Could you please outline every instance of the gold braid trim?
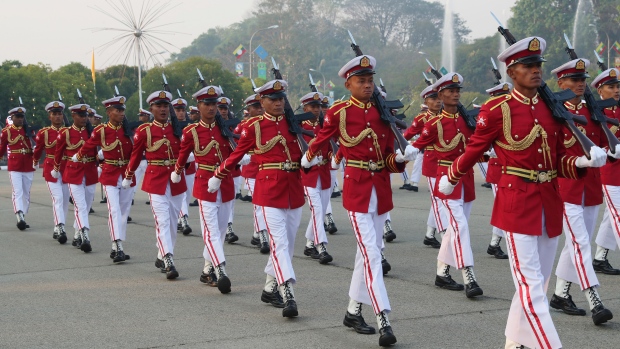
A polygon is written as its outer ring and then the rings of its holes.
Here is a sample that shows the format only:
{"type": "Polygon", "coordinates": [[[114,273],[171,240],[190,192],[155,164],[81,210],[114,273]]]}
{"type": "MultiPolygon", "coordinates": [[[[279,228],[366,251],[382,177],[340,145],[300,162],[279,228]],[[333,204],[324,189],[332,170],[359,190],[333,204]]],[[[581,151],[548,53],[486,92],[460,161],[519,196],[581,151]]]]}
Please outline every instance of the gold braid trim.
{"type": "Polygon", "coordinates": [[[210,152],[213,147],[215,147],[220,161],[223,161],[221,152],[220,151],[219,146],[219,142],[216,140],[211,140],[203,150],[200,150],[200,146],[198,134],[195,127],[190,130],[191,134],[192,133],[194,144],[194,155],[197,156],[204,156],[210,152]]]}
{"type": "Polygon", "coordinates": [[[445,143],[443,135],[443,128],[441,122],[436,122],[438,133],[437,138],[441,146],[433,145],[434,149],[440,152],[448,152],[454,150],[458,145],[462,141],[464,145],[466,142],[466,138],[462,133],[458,132],[456,136],[451,140],[449,144],[445,143]]]}
{"type": "Polygon", "coordinates": [[[71,129],[67,128],[66,137],[66,149],[69,150],[74,150],[79,148],[85,143],[83,139],[82,139],[78,142],[76,144],[72,144],[70,141],[70,130],[71,129]]]}
{"type": "Polygon", "coordinates": [[[276,136],[268,141],[263,145],[261,139],[261,132],[260,128],[259,123],[254,123],[256,138],[256,148],[254,152],[256,154],[262,154],[266,153],[272,149],[278,143],[282,144],[289,160],[291,160],[290,153],[286,143],[286,139],[281,135],[276,136]]]}
{"type": "Polygon", "coordinates": [[[611,126],[610,128],[611,132],[615,135],[616,133],[619,129],[619,127],[614,125],[615,126],[611,126]]]}
{"type": "Polygon", "coordinates": [[[150,127],[146,127],[145,130],[147,136],[146,147],[146,151],[151,152],[155,152],[159,150],[164,144],[168,146],[168,152],[170,149],[170,142],[167,138],[163,138],[158,141],[154,143],[152,143],[152,137],[150,129],[150,127]]]}
{"type": "Polygon", "coordinates": [[[368,128],[364,129],[358,136],[354,137],[349,136],[346,130],[346,109],[342,109],[339,113],[339,117],[340,119],[339,124],[340,136],[339,140],[342,145],[346,147],[353,147],[359,144],[364,139],[369,135],[371,135],[376,147],[377,136],[372,129],[368,128]]]}
{"type": "MultiPolygon", "coordinates": [[[[570,139],[566,140],[564,140],[564,144],[566,148],[570,148],[571,147],[576,143],[577,139],[576,139],[573,134],[570,139]]],[[[577,127],[584,135],[586,134],[586,130],[582,127],[581,126],[577,126],[577,127]]]]}
{"type": "Polygon", "coordinates": [[[44,145],[46,149],[55,147],[57,143],[57,138],[54,138],[54,141],[50,143],[48,143],[49,138],[48,137],[49,128],[44,131],[44,145]]]}
{"type": "Polygon", "coordinates": [[[6,128],[7,134],[8,145],[14,145],[18,142],[24,139],[23,135],[19,135],[12,140],[11,139],[10,127],[8,127],[6,128]]]}

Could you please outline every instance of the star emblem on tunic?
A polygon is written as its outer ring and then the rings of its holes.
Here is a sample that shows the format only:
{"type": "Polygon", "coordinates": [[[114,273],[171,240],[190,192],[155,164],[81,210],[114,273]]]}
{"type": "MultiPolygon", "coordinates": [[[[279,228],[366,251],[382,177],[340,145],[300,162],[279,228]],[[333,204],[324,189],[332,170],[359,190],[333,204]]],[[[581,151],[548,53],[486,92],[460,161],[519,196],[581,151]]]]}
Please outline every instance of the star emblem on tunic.
{"type": "Polygon", "coordinates": [[[426,129],[424,129],[422,133],[425,135],[429,135],[429,131],[426,129]]]}
{"type": "Polygon", "coordinates": [[[481,117],[478,118],[477,125],[481,127],[485,127],[487,126],[486,119],[486,118],[481,116],[481,117]]]}
{"type": "Polygon", "coordinates": [[[138,139],[138,134],[136,133],[133,138],[134,138],[135,141],[139,140],[138,139]]]}
{"type": "Polygon", "coordinates": [[[417,126],[417,122],[415,120],[412,125],[412,126],[416,127],[417,126]]]}
{"type": "Polygon", "coordinates": [[[325,123],[329,124],[331,119],[330,118],[329,116],[325,116],[324,121],[325,123]]]}
{"type": "Polygon", "coordinates": [[[241,132],[241,136],[245,137],[247,135],[247,131],[245,129],[241,132]]]}

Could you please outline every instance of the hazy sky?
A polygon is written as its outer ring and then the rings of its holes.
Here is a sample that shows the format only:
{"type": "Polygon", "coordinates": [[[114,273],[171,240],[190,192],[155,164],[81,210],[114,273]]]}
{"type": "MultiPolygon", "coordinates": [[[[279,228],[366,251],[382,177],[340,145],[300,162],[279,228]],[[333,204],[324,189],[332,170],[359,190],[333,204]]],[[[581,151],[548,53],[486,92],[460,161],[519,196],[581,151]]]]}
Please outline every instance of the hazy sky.
{"type": "MultiPolygon", "coordinates": [[[[51,65],[54,69],[73,61],[81,62],[90,68],[91,52],[95,47],[96,69],[123,62],[114,58],[121,45],[112,46],[103,52],[97,48],[107,43],[118,34],[111,31],[93,32],[92,28],[125,28],[122,24],[93,8],[98,7],[110,13],[118,14],[109,3],[118,4],[119,0],[14,0],[3,3],[0,19],[4,33],[1,39],[0,61],[16,59],[26,64],[42,62],[51,65]]],[[[168,46],[171,52],[175,52],[191,43],[193,39],[211,27],[226,26],[249,17],[258,0],[168,0],[167,3],[176,7],[154,22],[160,24],[175,23],[159,29],[180,32],[173,35],[160,35],[161,38],[174,44],[177,48],[168,46]]],[[[488,12],[493,11],[501,18],[510,18],[510,9],[517,0],[452,0],[453,11],[461,16],[472,31],[469,38],[477,38],[493,34],[497,27],[488,12]]],[[[164,4],[163,0],[130,0],[137,14],[142,3],[164,4]]],[[[167,55],[152,57],[152,59],[162,61],[167,55]]],[[[445,4],[446,0],[437,0],[445,4]]]]}

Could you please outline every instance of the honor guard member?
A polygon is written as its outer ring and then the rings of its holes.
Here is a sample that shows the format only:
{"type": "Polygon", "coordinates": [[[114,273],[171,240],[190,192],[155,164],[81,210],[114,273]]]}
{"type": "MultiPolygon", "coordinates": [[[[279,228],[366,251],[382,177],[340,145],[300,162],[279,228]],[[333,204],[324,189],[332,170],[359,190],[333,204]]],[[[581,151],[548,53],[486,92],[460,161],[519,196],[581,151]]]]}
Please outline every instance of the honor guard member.
{"type": "MultiPolygon", "coordinates": [[[[417,157],[413,164],[411,172],[408,179],[409,185],[405,185],[398,189],[405,189],[411,191],[418,192],[419,188],[418,187],[422,172],[422,166],[424,157],[423,156],[417,157]]],[[[428,110],[428,106],[422,103],[420,113],[418,116],[414,117],[414,121],[416,121],[415,118],[418,117],[417,125],[418,123],[419,130],[417,134],[410,137],[419,136],[424,123],[426,118],[426,113],[428,110]],[[420,128],[419,124],[423,124],[420,128]]],[[[412,128],[410,126],[405,132],[412,128]]],[[[411,125],[413,126],[413,121],[411,125]]],[[[421,99],[424,100],[424,98],[421,99]]]]}
{"type": "MultiPolygon", "coordinates": [[[[324,220],[325,227],[323,228],[330,234],[335,234],[338,230],[336,226],[333,218],[331,200],[330,200],[326,208],[326,212],[324,220]]],[[[334,190],[337,186],[337,175],[339,168],[341,167],[340,163],[337,168],[332,167],[331,161],[329,162],[330,168],[331,183],[330,194],[330,199],[334,197],[334,193],[337,196],[341,196],[340,192],[335,193],[334,190]]],[[[321,110],[324,116],[330,107],[330,100],[328,96],[323,96],[321,103],[321,110]]],[[[337,139],[334,139],[334,142],[337,142],[337,139]]]]}
{"type": "Polygon", "coordinates": [[[191,122],[195,123],[199,122],[200,118],[200,113],[199,109],[195,106],[190,106],[189,109],[189,118],[191,122]]]}
{"type": "MultiPolygon", "coordinates": [[[[570,315],[586,315],[585,310],[578,308],[572,300],[569,290],[573,283],[579,284],[589,302],[593,320],[596,326],[609,320],[613,317],[610,310],[604,307],[597,291],[599,283],[593,267],[590,241],[595,227],[599,206],[604,201],[601,189],[600,170],[596,168],[585,168],[585,176],[575,179],[558,178],[560,194],[564,203],[563,228],[566,235],[565,244],[561,252],[556,269],[556,287],[555,292],[550,301],[550,306],[555,309],[559,309],[570,315]]],[[[550,72],[557,75],[559,87],[563,90],[570,89],[577,96],[571,100],[564,102],[565,107],[573,114],[584,116],[589,123],[580,129],[594,144],[602,148],[608,148],[608,143],[601,131],[601,127],[593,121],[590,113],[582,98],[586,87],[587,69],[590,64],[589,60],[579,58],[568,62],[550,72]]],[[[568,128],[564,129],[564,143],[567,155],[578,156],[584,152],[568,128]]],[[[614,153],[608,152],[609,156],[620,158],[620,144],[614,153]]]]}
{"type": "Polygon", "coordinates": [[[574,179],[585,174],[584,167],[599,167],[606,162],[606,152],[595,146],[590,151],[591,161],[585,156],[566,156],[562,124],[556,120],[537,92],[543,80],[541,66],[544,59],[542,55],[546,45],[544,39],[537,37],[529,37],[519,41],[501,53],[497,59],[507,64],[507,75],[512,79],[514,86],[513,93],[492,98],[482,106],[477,122],[475,133],[471,138],[463,155],[456,159],[439,181],[439,190],[446,195],[450,194],[459,181],[460,177],[471,169],[493,143],[502,171],[492,215],[491,224],[505,231],[511,270],[516,290],[508,317],[506,329],[506,348],[516,348],[522,345],[532,348],[562,348],[561,343],[550,315],[546,291],[553,264],[559,236],[562,230],[562,216],[563,206],[557,184],[557,176],[574,179]]]}
{"type": "MultiPolygon", "coordinates": [[[[136,185],[142,182],[148,164],[146,158],[145,154],[143,154],[142,159],[134,175],[136,185]]],[[[145,109],[139,108],[138,118],[142,125],[143,124],[149,123],[153,121],[153,114],[149,112],[149,111],[145,109]]],[[[134,133],[135,136],[135,130],[134,133]]],[[[134,193],[135,196],[135,190],[134,193]]]]}
{"type": "Polygon", "coordinates": [[[223,179],[230,176],[241,160],[249,151],[253,151],[254,161],[260,165],[254,189],[253,201],[262,208],[270,240],[270,258],[265,269],[267,275],[266,282],[260,300],[282,309],[282,317],[297,317],[298,311],[293,289],[296,279],[292,264],[295,238],[300,222],[304,201],[300,170],[301,151],[297,139],[289,130],[288,123],[284,115],[284,110],[287,82],[283,80],[271,80],[255,91],[261,96],[261,104],[265,111],[263,115],[248,119],[243,129],[236,150],[219,167],[215,174],[209,181],[209,192],[214,192],[218,190],[223,179]]]}
{"type": "MultiPolygon", "coordinates": [[[[439,249],[441,244],[435,236],[437,232],[444,233],[447,227],[445,213],[442,206],[441,199],[434,195],[434,190],[437,173],[437,160],[433,146],[428,146],[421,151],[419,156],[416,156],[414,167],[418,165],[418,159],[422,159],[421,171],[423,175],[427,177],[431,201],[431,206],[427,222],[427,231],[423,241],[424,245],[439,249]]],[[[411,126],[403,134],[406,139],[421,135],[425,124],[432,118],[441,112],[441,101],[438,97],[437,91],[431,86],[427,86],[419,95],[427,108],[414,118],[411,126]]]]}
{"type": "MultiPolygon", "coordinates": [[[[185,194],[177,224],[177,228],[178,232],[182,232],[183,235],[188,235],[192,232],[192,228],[189,225],[188,217],[189,211],[188,206],[191,201],[195,175],[196,173],[196,165],[194,159],[194,155],[190,154],[185,171],[185,181],[187,186],[187,190],[185,194]]],[[[177,118],[182,125],[187,125],[188,121],[187,114],[187,101],[182,98],[177,98],[170,103],[172,104],[177,118]]]]}
{"type": "MultiPolygon", "coordinates": [[[[228,98],[223,96],[217,99],[217,107],[220,114],[223,120],[228,120],[231,116],[230,110],[231,100],[228,98]]],[[[234,215],[235,202],[233,202],[231,207],[230,214],[227,226],[227,233],[225,239],[226,243],[232,244],[238,240],[238,236],[234,232],[232,225],[233,225],[234,215]]],[[[240,190],[242,179],[241,174],[241,170],[239,166],[231,172],[230,176],[233,178],[235,189],[235,199],[240,198],[240,190]]],[[[245,159],[239,164],[244,165],[245,159]]]]}
{"type": "MultiPolygon", "coordinates": [[[[468,221],[475,196],[473,169],[469,169],[460,179],[454,193],[446,195],[438,191],[437,182],[433,189],[435,196],[442,200],[446,221],[450,223],[442,240],[437,259],[437,271],[434,285],[448,290],[459,291],[465,289],[466,296],[470,298],[482,295],[483,291],[477,283],[473,269],[474,261],[470,240],[468,221]],[[449,272],[451,266],[462,271],[465,287],[453,280],[449,272]]],[[[443,105],[441,112],[426,123],[420,137],[413,145],[418,149],[424,149],[429,146],[433,146],[437,159],[437,178],[447,174],[449,167],[456,158],[463,153],[473,132],[467,125],[463,116],[458,114],[457,107],[460,98],[463,79],[459,73],[451,72],[439,79],[432,85],[443,105]]]]}
{"type": "Polygon", "coordinates": [[[334,104],[325,116],[323,129],[311,144],[309,150],[302,158],[304,168],[319,162],[317,154],[332,137],[337,136],[340,144],[339,152],[333,160],[337,166],[345,157],[343,196],[343,206],[347,210],[357,241],[357,253],[349,293],[350,298],[343,324],[361,334],[375,334],[375,329],[366,323],[361,313],[362,303],[371,305],[380,329],[379,346],[385,346],[397,343],[387,316],[391,310],[384,282],[381,250],[383,243],[382,228],[389,212],[393,207],[390,180],[390,173],[401,173],[407,164],[406,159],[413,160],[413,148],[408,146],[404,155],[394,153],[395,138],[390,128],[381,118],[378,110],[371,102],[374,85],[373,77],[376,60],[373,56],[364,55],[351,60],[340,69],[339,76],[345,79],[345,86],[351,93],[351,99],[334,104]]]}
{"type": "MultiPolygon", "coordinates": [[[[63,113],[65,106],[61,101],[54,101],[47,104],[45,108],[51,123],[51,126],[40,129],[35,138],[36,146],[34,150],[33,167],[37,166],[45,150],[45,157],[42,176],[45,180],[52,199],[54,220],[53,238],[58,240],[60,244],[66,243],[67,239],[65,228],[65,219],[69,203],[69,189],[67,184],[63,182],[61,178],[56,179],[51,176],[51,171],[54,167],[54,158],[58,134],[64,126],[63,113]]],[[[61,161],[60,173],[64,172],[65,161],[61,161]]]]}
{"type": "Polygon", "coordinates": [[[169,121],[172,96],[170,92],[164,91],[156,91],[148,96],[147,101],[154,118],[153,122],[144,124],[139,126],[134,136],[134,145],[122,187],[129,188],[133,183],[132,179],[143,155],[146,154],[147,164],[146,172],[142,186],[142,190],[148,193],[155,222],[158,253],[155,266],[165,272],[168,280],[176,279],[179,275],[173,262],[174,248],[177,236],[177,222],[183,199],[183,194],[187,189],[183,172],[179,183],[172,183],[169,175],[173,172],[180,148],[180,141],[174,133],[173,127],[169,121]]]}
{"type": "Polygon", "coordinates": [[[95,127],[101,124],[102,120],[102,116],[98,114],[94,108],[88,108],[88,114],[89,122],[90,120],[92,126],[95,127]]]}
{"type": "MultiPolygon", "coordinates": [[[[328,253],[326,247],[328,242],[325,230],[324,220],[327,206],[330,200],[332,184],[330,171],[331,161],[331,151],[329,141],[316,151],[316,155],[323,158],[317,165],[313,166],[306,172],[302,172],[302,183],[304,187],[304,193],[307,198],[311,213],[310,218],[305,235],[307,243],[304,250],[304,254],[318,260],[320,264],[326,264],[332,261],[333,257],[328,253]]],[[[305,120],[302,124],[303,129],[313,132],[316,138],[322,126],[318,119],[321,112],[321,102],[323,95],[318,92],[312,92],[303,96],[300,100],[304,112],[310,112],[315,115],[315,120],[305,120]]],[[[314,138],[306,135],[304,137],[308,143],[312,142],[314,138]]]]}
{"type": "MultiPolygon", "coordinates": [[[[620,246],[620,216],[617,209],[620,208],[620,176],[617,175],[620,171],[620,161],[609,162],[601,168],[601,182],[602,182],[605,201],[605,209],[602,221],[595,241],[597,245],[596,251],[593,262],[594,270],[609,275],[620,275],[620,269],[613,268],[610,264],[607,257],[609,250],[616,250],[616,246],[620,246]]],[[[620,82],[618,78],[620,74],[620,70],[612,68],[604,71],[595,78],[591,84],[592,88],[596,89],[602,100],[612,98],[617,101],[620,100],[620,82]]],[[[620,119],[620,107],[614,106],[604,109],[605,115],[609,118],[620,119]]],[[[620,137],[620,132],[617,126],[611,126],[610,128],[617,137],[620,137]]]]}
{"type": "MultiPolygon", "coordinates": [[[[253,212],[254,232],[251,240],[251,244],[259,247],[260,253],[267,254],[270,250],[266,224],[262,211],[262,207],[253,200],[251,200],[253,205],[253,212]]],[[[259,164],[253,158],[253,151],[250,151],[250,162],[241,168],[241,175],[245,180],[250,197],[253,198],[256,180],[256,177],[259,171],[259,164]]],[[[242,121],[237,127],[240,134],[247,122],[253,118],[264,114],[264,110],[261,104],[261,96],[258,94],[253,94],[244,100],[248,114],[248,119],[242,121]]]]}
{"type": "Polygon", "coordinates": [[[197,100],[202,120],[196,124],[191,124],[184,129],[179,156],[175,168],[170,177],[173,183],[179,182],[189,156],[193,153],[198,167],[194,189],[194,196],[198,199],[203,240],[205,245],[203,254],[205,261],[205,266],[199,280],[212,286],[217,286],[220,292],[225,294],[231,292],[231,282],[225,271],[226,261],[223,246],[231,206],[235,196],[233,180],[229,177],[224,178],[218,191],[212,193],[208,192],[208,181],[214,174],[216,169],[230,154],[232,150],[228,140],[223,137],[220,129],[214,120],[217,112],[216,102],[221,93],[220,88],[215,86],[206,86],[191,96],[197,100]]]}
{"type": "Polygon", "coordinates": [[[70,195],[73,199],[75,222],[75,231],[72,245],[84,252],[90,252],[92,248],[89,236],[90,223],[88,215],[93,202],[98,177],[96,160],[97,150],[93,149],[82,154],[81,162],[71,162],[72,157],[76,154],[90,137],[86,129],[89,105],[85,104],[77,104],[69,108],[73,121],[72,127],[63,128],[58,134],[54,160],[54,167],[50,173],[52,177],[57,179],[62,177],[62,182],[68,183],[70,195]],[[63,165],[62,160],[66,160],[64,171],[60,172],[63,165]]]}
{"type": "Polygon", "coordinates": [[[29,227],[25,220],[25,215],[28,213],[30,201],[30,192],[34,173],[33,158],[33,151],[31,141],[29,137],[25,132],[24,128],[26,108],[22,107],[17,107],[9,110],[10,124],[7,119],[7,126],[3,129],[0,138],[0,159],[7,153],[7,165],[12,188],[12,197],[13,208],[17,221],[17,226],[19,230],[24,230],[29,227]]]}
{"type": "Polygon", "coordinates": [[[110,256],[114,263],[123,262],[131,257],[124,253],[122,242],[126,240],[127,222],[135,189],[135,179],[129,188],[123,188],[122,185],[133,147],[131,138],[127,136],[122,124],[125,117],[125,106],[126,98],[122,96],[116,96],[102,102],[106,109],[109,122],[96,126],[91,136],[77,153],[71,159],[80,162],[85,156],[100,147],[103,157],[102,171],[99,179],[107,198],[108,214],[108,223],[112,245],[110,256]]]}

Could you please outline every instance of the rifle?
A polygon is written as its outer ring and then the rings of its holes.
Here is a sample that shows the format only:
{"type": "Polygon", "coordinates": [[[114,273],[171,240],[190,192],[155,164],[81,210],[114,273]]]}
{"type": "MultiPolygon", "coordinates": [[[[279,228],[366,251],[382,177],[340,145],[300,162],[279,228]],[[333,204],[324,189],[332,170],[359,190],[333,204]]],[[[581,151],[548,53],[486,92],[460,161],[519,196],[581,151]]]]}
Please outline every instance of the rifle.
{"type": "MultiPolygon", "coordinates": [[[[457,110],[459,114],[463,117],[467,125],[470,129],[475,130],[476,124],[476,118],[480,110],[473,110],[467,111],[465,107],[460,101],[457,106],[457,110]]],[[[431,72],[437,79],[440,79],[442,76],[441,72],[437,71],[428,59],[426,59],[427,64],[430,66],[431,72]]]]}
{"type": "MultiPolygon", "coordinates": [[[[590,159],[590,150],[594,145],[592,141],[577,128],[574,122],[578,122],[584,126],[587,122],[586,118],[568,112],[563,103],[565,101],[570,100],[576,97],[574,93],[568,89],[558,93],[553,93],[544,81],[541,78],[541,86],[537,89],[540,96],[543,101],[551,111],[553,116],[567,127],[575,137],[580,144],[586,158],[590,159]]],[[[517,42],[517,41],[507,28],[506,30],[502,24],[491,11],[491,14],[499,24],[498,30],[510,46],[517,42]]]]}
{"type": "MultiPolygon", "coordinates": [[[[179,121],[173,108],[172,103],[169,103],[169,108],[171,124],[175,137],[179,138],[179,140],[182,136],[183,128],[179,121]]],[[[170,92],[170,88],[167,81],[166,77],[164,73],[162,73],[163,83],[163,87],[166,92],[170,92]]]]}
{"type": "MultiPolygon", "coordinates": [[[[221,134],[229,143],[230,147],[234,150],[237,145],[235,141],[236,135],[234,135],[230,128],[237,125],[241,121],[236,118],[225,120],[223,118],[219,112],[216,107],[215,122],[220,130],[221,134]]],[[[208,86],[208,85],[203,76],[197,67],[197,72],[199,76],[199,83],[204,87],[208,86]]]]}
{"type": "MultiPolygon", "coordinates": [[[[66,114],[66,105],[64,109],[63,107],[63,119],[64,125],[65,127],[69,127],[71,125],[66,114]]],[[[58,92],[58,97],[60,102],[63,102],[63,100],[61,95],[59,91],[58,92]]]]}
{"type": "MultiPolygon", "coordinates": [[[[602,71],[604,71],[608,69],[607,65],[605,64],[603,60],[600,56],[595,50],[594,53],[597,59],[597,64],[601,70],[602,71]]],[[[614,99],[612,98],[602,101],[598,103],[599,107],[604,108],[609,108],[615,106],[620,106],[620,101],[617,102],[609,105],[607,105],[607,102],[610,102],[611,99],[614,99]]]]}
{"type": "MultiPolygon", "coordinates": [[[[333,155],[334,155],[338,152],[339,148],[338,144],[332,139],[330,139],[330,147],[331,145],[333,155]]],[[[318,92],[318,89],[317,89],[312,77],[310,73],[309,75],[310,83],[310,87],[312,92],[318,92]]],[[[324,118],[323,112],[321,108],[321,110],[318,118],[321,128],[323,128],[324,118]]]]}
{"type": "MultiPolygon", "coordinates": [[[[91,135],[94,128],[91,123],[87,116],[86,124],[85,128],[88,134],[88,138],[90,138],[91,135]]],[[[77,93],[79,102],[81,104],[86,104],[82,95],[79,89],[77,89],[77,93]]]]}
{"type": "MultiPolygon", "coordinates": [[[[408,127],[405,122],[394,117],[391,112],[387,104],[381,95],[379,89],[375,83],[373,93],[371,98],[378,110],[381,118],[385,123],[389,124],[391,130],[395,137],[402,154],[405,154],[405,149],[409,144],[402,134],[399,129],[405,129],[408,127]]],[[[351,47],[357,56],[362,56],[363,54],[360,48],[356,43],[350,31],[348,31],[351,41],[351,47]]]]}
{"type": "MultiPolygon", "coordinates": [[[[29,138],[30,142],[30,145],[31,149],[34,143],[35,145],[35,143],[31,134],[30,133],[31,130],[30,129],[26,119],[25,112],[24,114],[24,118],[22,127],[24,130],[25,135],[29,138]]],[[[19,101],[19,107],[24,107],[23,100],[22,102],[21,96],[18,97],[19,101]]]]}
{"type": "MultiPolygon", "coordinates": [[[[617,126],[619,126],[620,124],[619,120],[608,118],[602,111],[602,109],[599,104],[595,99],[587,83],[585,84],[585,88],[583,96],[586,102],[586,106],[590,113],[592,121],[593,121],[600,126],[608,141],[610,151],[615,154],[616,147],[620,142],[616,136],[611,131],[607,125],[607,123],[617,126]]],[[[572,61],[578,58],[578,57],[568,37],[564,33],[564,37],[567,45],[565,49],[572,61]]],[[[617,103],[614,98],[610,98],[613,104],[612,105],[617,103]]]]}
{"type": "MultiPolygon", "coordinates": [[[[125,115],[122,121],[122,125],[125,136],[127,136],[131,141],[133,144],[133,139],[131,131],[129,128],[128,119],[127,121],[127,116],[125,115]]],[[[114,89],[115,91],[114,96],[117,97],[120,95],[119,91],[116,85],[115,84],[114,89]]]]}
{"type": "MultiPolygon", "coordinates": [[[[311,137],[315,136],[313,132],[303,129],[300,125],[302,121],[311,120],[315,118],[314,114],[310,113],[295,114],[290,104],[287,96],[285,94],[284,100],[285,104],[284,109],[285,115],[289,128],[289,132],[296,136],[296,137],[303,156],[308,149],[308,145],[303,136],[304,135],[311,137]]],[[[276,80],[283,80],[282,76],[276,63],[273,57],[271,57],[273,66],[272,71],[276,80]]]]}
{"type": "Polygon", "coordinates": [[[502,83],[501,82],[502,77],[495,62],[493,58],[491,56],[491,61],[493,66],[492,71],[496,79],[496,82],[494,82],[494,85],[498,85],[502,83]]]}

